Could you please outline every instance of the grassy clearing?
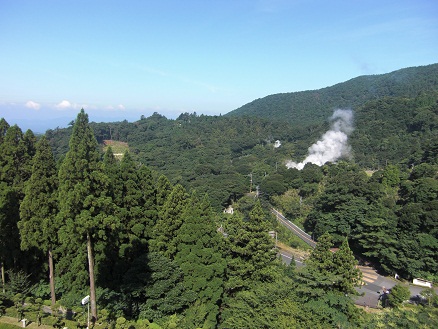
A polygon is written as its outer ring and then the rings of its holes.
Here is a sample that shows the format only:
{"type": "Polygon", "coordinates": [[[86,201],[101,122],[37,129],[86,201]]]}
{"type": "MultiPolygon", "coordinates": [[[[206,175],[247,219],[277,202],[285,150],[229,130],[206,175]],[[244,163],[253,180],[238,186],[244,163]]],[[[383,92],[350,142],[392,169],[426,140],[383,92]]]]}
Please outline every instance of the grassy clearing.
{"type": "MultiPolygon", "coordinates": [[[[0,316],[0,329],[13,329],[22,328],[22,323],[21,321],[17,321],[17,318],[13,317],[4,316],[0,316]]],[[[25,328],[53,329],[53,326],[43,325],[38,326],[36,322],[30,322],[25,328]]]]}
{"type": "Polygon", "coordinates": [[[116,158],[120,160],[123,156],[123,154],[127,151],[129,151],[129,148],[128,143],[124,142],[117,141],[111,140],[104,140],[103,143],[103,152],[106,152],[109,146],[110,147],[111,146],[113,152],[116,158]]]}

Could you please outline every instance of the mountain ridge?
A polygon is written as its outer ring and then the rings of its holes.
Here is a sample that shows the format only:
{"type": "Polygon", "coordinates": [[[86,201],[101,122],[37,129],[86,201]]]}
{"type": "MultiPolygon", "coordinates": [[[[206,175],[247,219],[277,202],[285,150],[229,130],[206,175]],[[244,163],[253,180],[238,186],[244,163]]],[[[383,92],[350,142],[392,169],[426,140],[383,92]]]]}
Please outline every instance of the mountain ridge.
{"type": "Polygon", "coordinates": [[[285,93],[278,93],[256,99],[224,115],[227,116],[244,116],[248,115],[275,120],[286,120],[291,123],[307,124],[314,122],[323,122],[330,116],[334,109],[341,108],[355,108],[366,102],[387,96],[394,97],[414,97],[423,92],[434,91],[438,90],[438,63],[428,65],[404,68],[385,74],[359,76],[332,86],[319,89],[285,93]],[[309,119],[309,110],[313,112],[309,119]]]}

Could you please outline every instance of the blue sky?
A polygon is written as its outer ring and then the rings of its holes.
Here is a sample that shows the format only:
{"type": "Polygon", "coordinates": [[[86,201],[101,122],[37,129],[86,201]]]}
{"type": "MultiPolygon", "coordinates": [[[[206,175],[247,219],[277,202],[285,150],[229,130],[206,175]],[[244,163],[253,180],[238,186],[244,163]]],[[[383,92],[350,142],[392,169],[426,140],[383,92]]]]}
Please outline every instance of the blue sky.
{"type": "Polygon", "coordinates": [[[401,68],[438,63],[438,0],[361,1],[315,0],[222,0],[134,1],[90,0],[84,1],[38,0],[0,0],[0,116],[22,128],[42,132],[50,128],[65,127],[83,107],[93,121],[138,120],[141,115],[150,116],[154,111],[173,119],[184,112],[212,115],[225,114],[251,101],[271,94],[323,88],[361,75],[387,73],[401,68]]]}

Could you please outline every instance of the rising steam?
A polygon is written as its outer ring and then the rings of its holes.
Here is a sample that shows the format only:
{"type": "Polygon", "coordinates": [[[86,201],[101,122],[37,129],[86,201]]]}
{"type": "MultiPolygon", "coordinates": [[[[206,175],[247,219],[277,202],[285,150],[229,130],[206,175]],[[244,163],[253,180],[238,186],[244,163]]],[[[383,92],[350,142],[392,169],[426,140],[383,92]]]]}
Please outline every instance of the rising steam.
{"type": "Polygon", "coordinates": [[[296,168],[300,170],[303,169],[306,163],[312,163],[321,166],[327,162],[335,162],[341,158],[351,158],[351,148],[348,144],[348,136],[353,130],[353,112],[349,110],[336,109],[330,118],[332,125],[330,130],[325,133],[319,141],[314,144],[308,149],[309,153],[303,162],[297,163],[290,160],[286,162],[287,168],[296,168]]]}

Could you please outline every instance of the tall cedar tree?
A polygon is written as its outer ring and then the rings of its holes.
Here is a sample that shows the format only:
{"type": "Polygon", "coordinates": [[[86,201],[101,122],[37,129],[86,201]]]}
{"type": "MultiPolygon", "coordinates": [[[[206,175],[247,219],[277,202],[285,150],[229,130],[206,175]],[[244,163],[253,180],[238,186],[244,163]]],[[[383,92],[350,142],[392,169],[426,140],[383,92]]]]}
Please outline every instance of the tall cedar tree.
{"type": "MultiPolygon", "coordinates": [[[[7,200],[8,199],[6,191],[7,187],[6,183],[0,182],[1,186],[0,205],[0,247],[2,251],[6,247],[4,244],[5,239],[4,238],[6,231],[4,228],[6,218],[10,217],[6,213],[6,207],[8,203],[7,200]]],[[[7,131],[10,126],[4,118],[0,118],[0,148],[1,148],[7,131]]],[[[0,255],[1,275],[3,294],[5,291],[5,285],[4,287],[5,282],[4,261],[4,256],[2,252],[0,255]]]]}
{"type": "Polygon", "coordinates": [[[232,218],[229,226],[228,237],[226,245],[226,251],[228,260],[226,288],[230,296],[238,291],[247,289],[255,281],[272,281],[274,275],[271,266],[276,263],[276,254],[274,242],[268,233],[268,223],[259,200],[258,200],[249,214],[249,219],[243,219],[236,215],[232,218]]]}
{"type": "Polygon", "coordinates": [[[117,212],[121,227],[118,233],[118,243],[119,247],[118,254],[119,261],[116,270],[120,273],[125,270],[126,266],[139,256],[147,251],[148,247],[148,239],[156,222],[155,190],[151,172],[146,167],[134,162],[130,154],[126,152],[121,160],[118,172],[116,185],[118,189],[115,193],[115,202],[117,206],[117,212]]]}
{"type": "Polygon", "coordinates": [[[171,192],[172,190],[172,186],[169,180],[166,176],[162,175],[158,178],[157,184],[156,201],[156,203],[160,210],[161,208],[164,204],[168,196],[171,192]]]}
{"type": "MultiPolygon", "coordinates": [[[[110,248],[105,248],[102,251],[102,256],[103,260],[99,266],[100,270],[99,281],[105,284],[105,286],[110,287],[115,290],[119,285],[124,272],[126,271],[126,264],[119,265],[119,249],[120,245],[119,240],[119,230],[115,230],[106,236],[106,244],[113,246],[110,248]]],[[[107,190],[108,194],[112,199],[116,205],[115,212],[118,216],[119,211],[116,199],[116,194],[122,190],[122,183],[119,178],[120,162],[115,157],[111,146],[109,146],[106,151],[103,158],[103,165],[105,174],[109,177],[109,182],[107,190]]],[[[123,228],[119,225],[121,230],[123,228]]]]}
{"type": "Polygon", "coordinates": [[[196,293],[197,297],[197,302],[186,313],[185,319],[188,327],[215,328],[219,312],[219,305],[223,293],[224,275],[226,264],[225,259],[222,255],[221,248],[223,241],[220,234],[217,232],[217,228],[213,219],[213,213],[210,205],[206,198],[200,200],[193,194],[189,201],[189,205],[184,214],[184,221],[181,227],[178,231],[177,240],[177,247],[178,251],[175,257],[175,261],[180,267],[184,274],[184,282],[186,287],[196,293]]]}
{"type": "Polygon", "coordinates": [[[94,266],[95,266],[93,244],[105,240],[108,231],[115,228],[114,206],[112,200],[108,195],[108,187],[109,179],[103,172],[103,166],[99,159],[99,154],[97,148],[97,142],[89,125],[88,116],[82,108],[75,122],[69,144],[69,149],[59,171],[59,211],[59,219],[63,224],[59,232],[60,243],[66,243],[71,252],[78,252],[78,247],[86,243],[88,260],[90,293],[90,303],[93,322],[97,319],[94,266]]]}
{"type": "Polygon", "coordinates": [[[311,255],[306,261],[306,265],[301,270],[297,278],[301,283],[297,289],[299,294],[303,297],[304,301],[308,301],[310,299],[318,298],[331,291],[335,280],[335,274],[333,270],[334,265],[333,262],[333,254],[330,249],[332,246],[332,238],[328,233],[324,233],[318,240],[316,247],[312,251],[311,255]]]}
{"type": "Polygon", "coordinates": [[[334,289],[342,293],[346,294],[353,295],[357,294],[355,288],[361,284],[362,278],[362,273],[358,267],[358,262],[354,257],[353,253],[349,247],[347,238],[345,238],[342,243],[340,247],[333,255],[334,272],[336,275],[336,280],[334,284],[334,289]]]}
{"type": "Polygon", "coordinates": [[[58,227],[55,220],[58,208],[57,199],[57,194],[58,182],[56,165],[51,148],[44,135],[37,144],[35,156],[33,160],[32,173],[30,179],[26,182],[24,199],[20,206],[20,216],[21,220],[18,222],[21,238],[21,248],[25,250],[35,247],[47,253],[48,257],[50,289],[52,306],[56,303],[55,294],[54,270],[52,249],[57,243],[56,234],[58,227]]]}
{"type": "Polygon", "coordinates": [[[298,279],[301,284],[296,288],[305,301],[319,298],[330,292],[338,293],[342,295],[349,294],[356,294],[354,287],[359,285],[361,280],[361,272],[357,267],[357,263],[349,247],[346,238],[337,252],[331,252],[332,242],[332,237],[327,232],[318,239],[318,243],[308,259],[306,261],[306,265],[301,270],[298,279]]]}
{"type": "Polygon", "coordinates": [[[159,218],[155,227],[155,235],[150,242],[151,251],[160,252],[173,261],[177,251],[177,241],[176,239],[177,233],[182,224],[183,219],[182,216],[188,201],[188,195],[183,186],[179,184],[177,184],[167,198],[159,212],[159,218]]]}
{"type": "Polygon", "coordinates": [[[155,322],[173,314],[182,313],[196,298],[195,294],[184,286],[184,274],[178,265],[160,253],[151,252],[153,253],[146,253],[135,259],[124,275],[121,287],[122,291],[127,295],[131,302],[130,304],[132,316],[141,319],[147,319],[155,322]]]}
{"type": "Polygon", "coordinates": [[[24,195],[24,184],[30,176],[30,165],[35,148],[32,144],[35,139],[32,132],[28,131],[25,138],[21,130],[17,125],[9,126],[5,120],[0,120],[1,141],[0,146],[0,182],[1,186],[0,203],[0,258],[3,289],[4,291],[5,277],[5,266],[13,267],[19,265],[26,265],[26,261],[21,257],[19,233],[17,226],[19,219],[19,205],[24,195]],[[20,259],[25,264],[20,264],[20,259]]]}
{"type": "Polygon", "coordinates": [[[116,197],[115,201],[118,207],[118,215],[123,230],[118,233],[121,239],[120,256],[126,259],[128,262],[137,257],[145,250],[147,245],[146,236],[146,229],[150,224],[145,214],[145,203],[144,192],[141,185],[141,178],[136,164],[133,160],[130,154],[126,152],[120,164],[119,179],[120,188],[116,193],[116,197]]]}

